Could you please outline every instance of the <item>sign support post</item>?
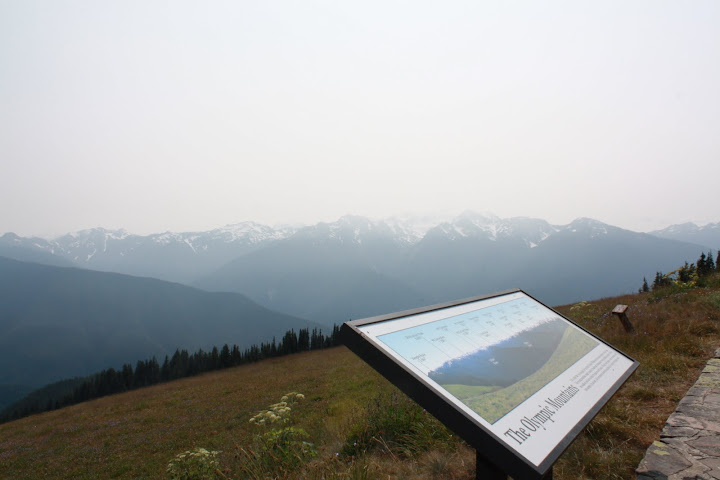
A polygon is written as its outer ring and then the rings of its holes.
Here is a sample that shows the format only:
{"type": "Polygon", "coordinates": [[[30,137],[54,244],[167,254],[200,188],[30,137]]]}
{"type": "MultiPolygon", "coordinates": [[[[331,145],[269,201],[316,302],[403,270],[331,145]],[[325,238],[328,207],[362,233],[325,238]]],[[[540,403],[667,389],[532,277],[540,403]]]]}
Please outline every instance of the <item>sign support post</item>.
{"type": "Polygon", "coordinates": [[[494,465],[488,462],[484,456],[480,454],[480,452],[476,450],[476,480],[507,480],[507,474],[505,473],[494,465]]]}
{"type": "MultiPolygon", "coordinates": [[[[492,464],[487,461],[485,457],[480,454],[479,451],[476,451],[476,480],[508,480],[507,474],[492,464]]],[[[553,480],[553,471],[552,466],[547,473],[542,478],[542,480],[553,480]]]]}

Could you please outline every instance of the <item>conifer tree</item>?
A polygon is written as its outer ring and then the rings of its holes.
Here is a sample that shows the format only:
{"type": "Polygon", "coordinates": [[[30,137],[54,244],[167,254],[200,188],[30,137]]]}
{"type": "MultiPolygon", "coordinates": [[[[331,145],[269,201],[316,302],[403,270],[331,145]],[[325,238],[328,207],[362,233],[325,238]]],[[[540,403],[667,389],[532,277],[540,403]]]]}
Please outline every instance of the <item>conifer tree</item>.
{"type": "Polygon", "coordinates": [[[305,351],[310,350],[310,338],[309,329],[305,328],[306,329],[300,329],[298,335],[298,351],[305,351]]]}
{"type": "Polygon", "coordinates": [[[225,343],[221,350],[220,355],[220,368],[227,368],[231,366],[232,357],[229,346],[225,343]]]}
{"type": "Polygon", "coordinates": [[[643,284],[642,287],[641,292],[649,292],[649,290],[650,290],[646,279],[644,276],[643,280],[643,284]]]}
{"type": "Polygon", "coordinates": [[[691,281],[691,276],[695,269],[693,264],[689,264],[686,260],[683,267],[678,270],[678,281],[685,283],[691,281]]]}
{"type": "Polygon", "coordinates": [[[707,261],[707,265],[709,273],[713,273],[716,269],[716,265],[713,259],[712,255],[712,251],[708,251],[707,261]]]}
{"type": "Polygon", "coordinates": [[[162,383],[163,382],[168,381],[170,378],[170,371],[171,373],[170,365],[170,361],[168,355],[165,355],[163,363],[161,367],[160,375],[162,383]]]}
{"type": "Polygon", "coordinates": [[[329,346],[337,346],[341,344],[340,339],[340,327],[336,324],[334,324],[329,343],[329,346]]]}
{"type": "Polygon", "coordinates": [[[156,384],[160,382],[161,374],[161,367],[156,357],[154,355],[149,363],[150,372],[149,370],[150,376],[150,380],[151,384],[156,384]]]}
{"type": "Polygon", "coordinates": [[[221,365],[220,363],[220,359],[219,352],[216,346],[214,346],[212,352],[211,351],[210,364],[210,368],[214,370],[219,369],[221,365]]]}
{"type": "Polygon", "coordinates": [[[122,371],[122,381],[124,390],[128,390],[132,389],[134,381],[134,375],[132,367],[130,364],[124,364],[122,371]]]}
{"type": "Polygon", "coordinates": [[[704,252],[700,252],[702,253],[697,261],[697,270],[698,276],[703,276],[707,274],[707,268],[706,257],[704,252]]]}
{"type": "Polygon", "coordinates": [[[296,332],[293,331],[295,330],[291,330],[286,332],[282,340],[279,349],[279,353],[282,354],[298,353],[298,338],[296,332]]]}
{"type": "Polygon", "coordinates": [[[239,345],[233,345],[233,348],[231,353],[232,361],[231,359],[232,363],[233,366],[237,366],[241,364],[242,362],[242,355],[238,346],[239,345]]]}
{"type": "Polygon", "coordinates": [[[655,276],[652,287],[653,291],[654,290],[663,286],[664,286],[665,280],[662,273],[658,271],[655,276]]]}

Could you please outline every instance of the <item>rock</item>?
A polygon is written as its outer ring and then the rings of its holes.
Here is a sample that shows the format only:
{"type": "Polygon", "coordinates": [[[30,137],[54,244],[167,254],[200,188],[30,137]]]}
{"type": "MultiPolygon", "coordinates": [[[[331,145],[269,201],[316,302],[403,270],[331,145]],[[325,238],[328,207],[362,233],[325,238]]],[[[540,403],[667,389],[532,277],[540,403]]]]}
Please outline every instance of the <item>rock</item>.
{"type": "Polygon", "coordinates": [[[636,471],[639,474],[645,475],[651,478],[667,478],[673,474],[687,469],[692,466],[692,463],[674,449],[664,443],[656,440],[650,447],[640,465],[636,471]]]}
{"type": "Polygon", "coordinates": [[[668,419],[661,433],[661,440],[653,443],[648,449],[636,471],[638,480],[705,480],[720,479],[720,347],[715,352],[715,358],[709,360],[695,384],[689,390],[674,412],[668,419]]]}

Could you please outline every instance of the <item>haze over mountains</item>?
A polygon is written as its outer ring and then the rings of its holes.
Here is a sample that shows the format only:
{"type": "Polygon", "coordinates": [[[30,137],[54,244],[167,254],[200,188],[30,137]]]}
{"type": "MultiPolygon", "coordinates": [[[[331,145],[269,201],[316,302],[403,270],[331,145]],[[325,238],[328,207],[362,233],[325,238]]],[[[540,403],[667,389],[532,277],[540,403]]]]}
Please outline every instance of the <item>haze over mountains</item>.
{"type": "Polygon", "coordinates": [[[0,257],[0,366],[0,384],[22,383],[38,386],[54,380],[92,373],[100,369],[130,363],[156,355],[162,360],[162,355],[171,355],[177,349],[207,349],[227,343],[247,346],[270,340],[288,330],[319,326],[306,320],[270,311],[237,293],[208,292],[178,284],[152,279],[72,268],[64,268],[17,261],[0,257]]]}
{"type": "Polygon", "coordinates": [[[87,375],[108,368],[119,368],[126,363],[132,364],[156,356],[161,363],[165,355],[171,356],[176,349],[197,350],[236,344],[243,348],[280,338],[287,330],[320,327],[313,322],[268,310],[238,293],[210,292],[161,280],[74,268],[67,268],[17,261],[0,256],[0,409],[33,389],[58,380],[87,375]]]}
{"type": "Polygon", "coordinates": [[[503,219],[490,214],[467,213],[445,222],[433,222],[421,218],[374,220],[348,215],[335,222],[303,227],[272,228],[252,221],[204,232],[166,233],[142,236],[99,228],[65,235],[54,240],[19,237],[10,233],[0,237],[0,255],[27,261],[146,276],[195,286],[208,291],[239,292],[270,309],[330,325],[344,320],[510,288],[520,287],[549,304],[568,303],[588,298],[636,291],[644,276],[651,279],[658,270],[665,271],[695,260],[702,251],[720,247],[720,223],[700,228],[688,223],[648,234],[621,229],[590,219],[578,219],[567,225],[553,225],[541,219],[521,218],[503,219]]]}

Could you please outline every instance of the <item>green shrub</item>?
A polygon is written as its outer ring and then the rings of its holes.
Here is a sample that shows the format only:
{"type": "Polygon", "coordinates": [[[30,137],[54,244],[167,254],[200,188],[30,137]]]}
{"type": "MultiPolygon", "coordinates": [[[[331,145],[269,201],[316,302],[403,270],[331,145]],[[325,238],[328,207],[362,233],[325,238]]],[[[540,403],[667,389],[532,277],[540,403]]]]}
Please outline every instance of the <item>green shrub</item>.
{"type": "Polygon", "coordinates": [[[352,428],[341,451],[342,455],[357,456],[378,448],[382,448],[393,454],[398,454],[408,457],[413,457],[434,447],[446,446],[453,443],[454,439],[449,430],[414,402],[397,390],[389,394],[380,394],[368,407],[360,422],[352,428]]]}
{"type": "Polygon", "coordinates": [[[714,293],[707,294],[703,299],[704,301],[712,307],[716,309],[720,310],[720,293],[716,292],[712,292],[714,293]]]}
{"type": "Polygon", "coordinates": [[[681,294],[685,293],[693,288],[694,284],[691,283],[675,282],[671,284],[671,285],[656,289],[651,292],[648,301],[652,303],[658,302],[664,299],[675,296],[675,300],[679,300],[681,298],[681,294]]]}

